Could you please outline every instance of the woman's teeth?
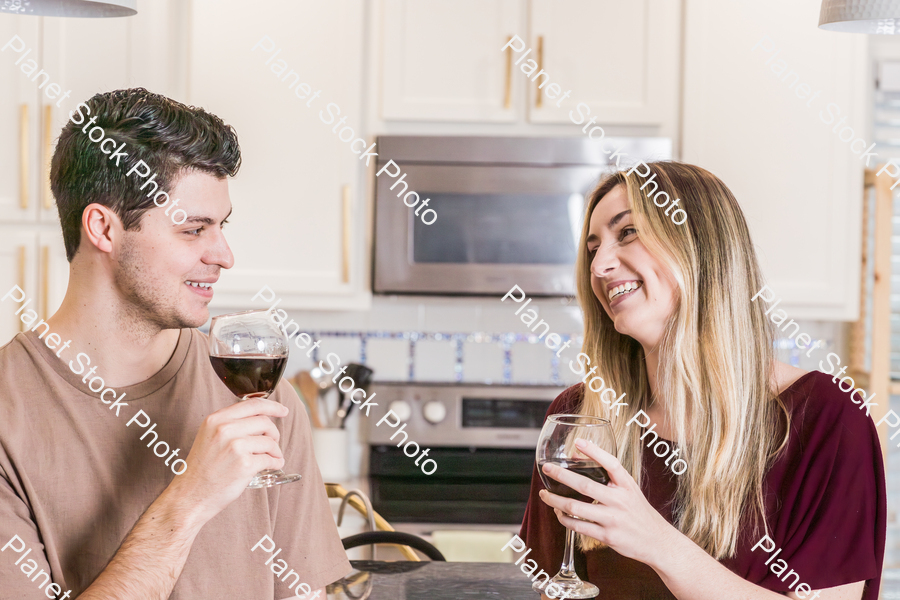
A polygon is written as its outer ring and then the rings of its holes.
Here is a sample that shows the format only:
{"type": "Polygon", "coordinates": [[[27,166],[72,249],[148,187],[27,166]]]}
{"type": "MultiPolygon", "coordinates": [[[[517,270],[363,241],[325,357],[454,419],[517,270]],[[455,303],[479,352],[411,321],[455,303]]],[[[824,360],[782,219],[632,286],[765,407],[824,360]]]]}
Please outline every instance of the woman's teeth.
{"type": "Polygon", "coordinates": [[[208,283],[200,283],[196,282],[186,281],[187,284],[190,285],[194,287],[198,287],[206,289],[210,289],[212,284],[208,283]]]}
{"type": "Polygon", "coordinates": [[[636,290],[642,286],[642,282],[636,281],[634,282],[629,282],[615,287],[608,292],[609,300],[612,300],[617,297],[623,294],[636,290]]]}

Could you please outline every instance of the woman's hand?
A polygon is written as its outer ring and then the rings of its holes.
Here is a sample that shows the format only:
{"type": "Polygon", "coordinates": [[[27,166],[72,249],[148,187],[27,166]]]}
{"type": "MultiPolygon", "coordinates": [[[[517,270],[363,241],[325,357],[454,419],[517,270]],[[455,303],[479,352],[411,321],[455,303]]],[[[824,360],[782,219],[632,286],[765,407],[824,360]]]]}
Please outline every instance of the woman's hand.
{"type": "Polygon", "coordinates": [[[562,497],[541,489],[539,494],[543,502],[552,507],[561,524],[568,528],[596,539],[626,557],[651,565],[656,553],[667,547],[667,540],[679,533],[648,502],[635,481],[614,456],[588,441],[579,439],[574,443],[581,452],[605,468],[610,478],[610,485],[604,485],[549,463],[544,463],[543,470],[546,475],[595,500],[592,504],[562,497]],[[566,515],[574,515],[586,521],[574,519],[566,515]]]}
{"type": "MultiPolygon", "coordinates": [[[[580,451],[606,469],[611,483],[607,486],[548,463],[543,466],[545,474],[584,495],[595,499],[597,503],[591,504],[557,496],[545,490],[539,491],[542,501],[554,508],[558,519],[565,527],[603,542],[621,555],[645,563],[656,571],[670,591],[680,600],[715,600],[722,597],[722,590],[728,590],[729,596],[758,600],[778,599],[784,596],[750,583],[726,568],[670,524],[649,504],[636,483],[615,457],[590,442],[578,440],[574,443],[580,451]],[[580,517],[586,521],[569,518],[566,513],[580,517]]],[[[862,597],[865,581],[858,582],[812,592],[819,599],[858,599],[862,597]]],[[[789,592],[788,598],[800,598],[795,592],[789,592]]]]}

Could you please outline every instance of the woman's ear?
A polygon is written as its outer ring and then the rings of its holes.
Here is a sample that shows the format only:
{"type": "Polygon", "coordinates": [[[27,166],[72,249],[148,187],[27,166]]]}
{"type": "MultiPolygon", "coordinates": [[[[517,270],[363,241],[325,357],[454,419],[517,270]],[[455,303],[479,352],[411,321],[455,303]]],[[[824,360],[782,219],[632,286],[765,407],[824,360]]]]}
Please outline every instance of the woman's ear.
{"type": "Polygon", "coordinates": [[[82,227],[86,240],[100,251],[108,253],[112,251],[114,241],[122,229],[122,225],[117,215],[109,208],[97,203],[92,203],[85,208],[82,215],[82,227]]]}

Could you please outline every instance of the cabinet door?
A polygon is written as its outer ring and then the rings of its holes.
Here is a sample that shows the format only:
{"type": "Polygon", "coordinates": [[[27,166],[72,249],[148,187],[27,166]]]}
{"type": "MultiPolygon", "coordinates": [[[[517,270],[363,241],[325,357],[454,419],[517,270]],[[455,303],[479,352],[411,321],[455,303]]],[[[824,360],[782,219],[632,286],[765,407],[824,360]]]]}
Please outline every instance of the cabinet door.
{"type": "Polygon", "coordinates": [[[42,231],[38,236],[38,242],[39,246],[37,256],[39,262],[38,266],[40,298],[38,302],[41,317],[45,319],[55,313],[59,308],[65,296],[69,277],[69,264],[66,257],[61,231],[42,231]]]}
{"type": "Polygon", "coordinates": [[[854,139],[864,139],[863,149],[871,144],[866,118],[867,78],[866,37],[817,30],[818,0],[760,0],[744,7],[744,3],[713,0],[692,0],[687,4],[683,159],[711,170],[733,191],[747,217],[766,280],[790,318],[855,320],[858,315],[863,161],[849,149],[862,144],[838,139],[843,130],[830,123],[846,116],[843,126],[851,126],[854,139]]]}
{"type": "Polygon", "coordinates": [[[510,122],[515,120],[513,89],[522,87],[521,77],[517,77],[509,60],[509,51],[501,51],[510,36],[527,37],[522,24],[519,0],[384,0],[382,20],[383,66],[382,89],[382,117],[387,120],[418,120],[510,122]]]}
{"type": "Polygon", "coordinates": [[[28,222],[36,219],[38,202],[37,194],[40,169],[37,159],[37,150],[39,139],[39,83],[30,80],[32,76],[39,75],[40,53],[39,17],[3,14],[0,20],[0,47],[4,48],[0,54],[0,79],[3,83],[3,91],[0,95],[0,145],[0,222],[28,222]]]}
{"type": "Polygon", "coordinates": [[[38,304],[40,295],[36,277],[37,253],[36,234],[32,231],[18,231],[8,227],[0,233],[0,298],[10,295],[0,303],[0,346],[5,345],[15,334],[24,329],[24,325],[15,313],[26,301],[31,300],[25,310],[32,308],[39,312],[38,304]],[[22,296],[13,286],[17,286],[26,294],[20,303],[16,301],[22,296]]]}
{"type": "MultiPolygon", "coordinates": [[[[533,74],[534,81],[528,81],[529,120],[536,123],[554,123],[571,122],[569,114],[581,121],[574,108],[580,103],[586,104],[599,124],[629,124],[658,126],[657,135],[675,137],[678,113],[678,82],[680,70],[681,0],[568,0],[564,4],[554,0],[531,0],[531,35],[528,46],[534,50],[518,69],[531,57],[549,76],[533,74]],[[555,100],[548,97],[548,86],[557,83],[563,92],[571,91],[571,95],[563,100],[560,93],[555,100]]],[[[527,76],[517,70],[513,76],[521,78],[527,76]]]]}
{"type": "Polygon", "coordinates": [[[240,173],[229,184],[234,213],[224,231],[235,256],[235,268],[224,272],[217,287],[213,306],[245,307],[263,286],[270,286],[282,300],[281,308],[354,308],[367,306],[364,221],[360,176],[366,164],[350,147],[354,139],[363,137],[361,125],[362,0],[342,0],[324,3],[311,0],[269,2],[264,11],[248,10],[245,2],[198,0],[192,3],[188,102],[215,113],[237,130],[243,158],[240,173]]]}

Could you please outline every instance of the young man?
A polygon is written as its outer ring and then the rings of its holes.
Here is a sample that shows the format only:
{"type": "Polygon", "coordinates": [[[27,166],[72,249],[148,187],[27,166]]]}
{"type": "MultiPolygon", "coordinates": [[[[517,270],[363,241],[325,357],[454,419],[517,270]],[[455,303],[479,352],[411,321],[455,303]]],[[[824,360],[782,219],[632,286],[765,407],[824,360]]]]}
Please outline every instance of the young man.
{"type": "MultiPolygon", "coordinates": [[[[213,284],[234,259],[221,229],[231,211],[226,177],[237,173],[241,156],[235,132],[214,115],[139,88],[98,94],[78,107],[62,131],[52,162],[51,185],[58,207],[70,270],[68,290],[59,311],[44,324],[24,310],[18,315],[29,328],[0,349],[0,587],[5,598],[31,597],[134,600],[224,598],[277,600],[319,590],[350,572],[314,458],[307,415],[292,388],[282,381],[272,397],[239,403],[210,368],[206,336],[194,329],[206,323],[213,284]],[[284,467],[304,477],[298,482],[266,489],[245,488],[256,471],[284,467]]],[[[21,294],[3,300],[4,312],[21,294]]]]}

